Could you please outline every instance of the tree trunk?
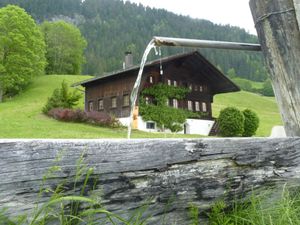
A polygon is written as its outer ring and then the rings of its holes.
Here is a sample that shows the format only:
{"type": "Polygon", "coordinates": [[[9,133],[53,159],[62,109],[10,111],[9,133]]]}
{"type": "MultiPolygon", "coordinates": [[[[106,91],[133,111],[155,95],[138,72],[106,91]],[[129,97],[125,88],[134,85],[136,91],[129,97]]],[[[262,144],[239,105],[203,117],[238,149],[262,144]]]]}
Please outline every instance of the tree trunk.
{"type": "Polygon", "coordinates": [[[271,77],[273,87],[284,124],[286,132],[288,136],[300,136],[300,53],[300,38],[299,25],[297,21],[297,15],[299,19],[299,10],[296,14],[295,5],[297,10],[299,9],[299,0],[291,1],[293,0],[250,0],[250,6],[265,60],[267,66],[271,77]]]}
{"type": "MultiPolygon", "coordinates": [[[[300,177],[299,167],[300,163],[300,138],[272,139],[268,138],[244,139],[204,139],[130,140],[0,140],[0,209],[7,208],[6,214],[12,216],[33,210],[37,201],[42,203],[48,200],[51,195],[45,194],[38,198],[39,191],[45,175],[55,166],[60,166],[60,169],[46,180],[45,186],[54,189],[62,182],[67,189],[73,187],[77,161],[82,154],[88,167],[94,167],[93,177],[99,180],[96,186],[92,181],[87,183],[87,194],[101,193],[102,204],[110,210],[126,217],[148,200],[149,208],[146,214],[151,216],[151,224],[162,224],[161,219],[165,217],[166,224],[176,224],[185,225],[190,224],[188,216],[189,205],[193,204],[199,208],[202,225],[205,218],[205,211],[210,209],[216,200],[223,199],[230,201],[234,199],[233,195],[240,195],[248,192],[255,188],[273,185],[277,182],[285,182],[291,179],[300,177]]],[[[83,184],[81,179],[77,184],[83,184]]]]}

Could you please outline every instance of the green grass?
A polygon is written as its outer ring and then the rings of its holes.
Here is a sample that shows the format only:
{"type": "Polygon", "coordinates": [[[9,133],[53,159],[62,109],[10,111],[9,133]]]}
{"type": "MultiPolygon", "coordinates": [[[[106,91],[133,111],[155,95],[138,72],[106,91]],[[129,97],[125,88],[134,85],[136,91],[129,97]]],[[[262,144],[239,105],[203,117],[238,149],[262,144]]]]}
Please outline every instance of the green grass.
{"type": "Polygon", "coordinates": [[[295,186],[285,185],[282,190],[257,191],[253,191],[248,199],[241,201],[236,199],[231,206],[227,207],[225,203],[222,201],[217,202],[213,207],[209,215],[209,224],[212,225],[300,225],[300,197],[299,186],[295,186]]]}
{"type": "Polygon", "coordinates": [[[272,127],[276,125],[282,125],[282,121],[279,113],[277,104],[274,97],[267,97],[252,93],[248,92],[242,91],[240,92],[225,94],[216,95],[214,99],[213,109],[213,113],[214,117],[218,117],[220,110],[226,107],[231,106],[237,107],[241,110],[248,108],[254,110],[258,115],[260,120],[260,124],[255,136],[269,136],[271,132],[272,127]]]}
{"type": "Polygon", "coordinates": [[[233,79],[232,78],[233,82],[237,82],[238,83],[240,81],[245,81],[250,83],[252,87],[253,88],[258,89],[262,89],[263,87],[263,82],[258,82],[245,79],[237,77],[233,79]]]}
{"type": "MultiPolygon", "coordinates": [[[[48,98],[52,93],[54,89],[60,87],[62,81],[65,80],[68,84],[72,84],[76,82],[90,78],[87,76],[61,75],[51,75],[38,77],[22,94],[0,104],[0,138],[127,138],[127,129],[118,129],[104,128],[95,126],[76,123],[72,123],[60,122],[43,115],[41,111],[48,98]]],[[[200,137],[199,135],[184,135],[164,134],[150,133],[138,131],[133,131],[132,136],[134,138],[151,138],[174,137],[178,138],[183,137],[187,137],[191,138],[200,137]]],[[[83,108],[84,101],[82,98],[80,101],[79,107],[83,108]]]]}
{"type": "MultiPolygon", "coordinates": [[[[61,75],[39,76],[22,94],[0,104],[0,138],[126,138],[127,134],[126,129],[117,129],[103,128],[95,126],[76,123],[70,123],[60,122],[53,119],[49,118],[41,113],[42,108],[46,102],[47,99],[52,93],[55,88],[59,87],[63,80],[70,84],[89,78],[91,78],[87,76],[61,75]]],[[[278,111],[274,98],[264,97],[254,94],[246,92],[241,92],[237,93],[225,94],[215,96],[215,103],[212,105],[215,118],[221,109],[230,106],[235,106],[241,109],[250,108],[257,112],[261,122],[256,136],[269,136],[272,126],[281,124],[281,120],[278,111]]],[[[188,138],[201,137],[198,135],[180,135],[168,134],[150,133],[138,131],[133,131],[132,138],[157,138],[172,137],[179,138],[183,137],[188,138]]],[[[83,108],[84,102],[82,98],[78,107],[83,108]]]]}

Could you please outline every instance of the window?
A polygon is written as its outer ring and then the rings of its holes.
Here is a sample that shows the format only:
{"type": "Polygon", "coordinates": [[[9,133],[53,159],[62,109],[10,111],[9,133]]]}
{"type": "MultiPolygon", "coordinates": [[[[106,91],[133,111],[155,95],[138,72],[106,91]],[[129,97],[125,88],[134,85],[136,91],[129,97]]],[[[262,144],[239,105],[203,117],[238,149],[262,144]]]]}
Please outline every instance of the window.
{"type": "Polygon", "coordinates": [[[200,85],[199,90],[201,92],[203,92],[203,87],[204,86],[200,85]]]}
{"type": "Polygon", "coordinates": [[[178,100],[177,99],[173,99],[173,106],[174,108],[178,108],[178,100]]]}
{"type": "Polygon", "coordinates": [[[150,102],[150,101],[149,97],[145,97],[145,102],[147,106],[150,102]]]}
{"type": "Polygon", "coordinates": [[[149,78],[149,82],[152,83],[153,83],[153,77],[151,75],[149,78]]]}
{"type": "Polygon", "coordinates": [[[203,112],[207,112],[207,106],[205,102],[202,102],[202,110],[203,112]]]}
{"type": "Polygon", "coordinates": [[[130,101],[129,100],[129,95],[124,95],[123,98],[123,106],[129,106],[130,101]]]}
{"type": "Polygon", "coordinates": [[[193,88],[192,84],[189,84],[189,90],[192,90],[192,86],[193,88]]]}
{"type": "Polygon", "coordinates": [[[112,97],[111,100],[111,108],[116,108],[117,106],[117,98],[116,97],[112,97]]]}
{"type": "Polygon", "coordinates": [[[146,129],[155,129],[155,123],[153,122],[147,122],[146,125],[146,129]]]}
{"type": "Polygon", "coordinates": [[[195,111],[200,111],[200,104],[197,100],[195,103],[195,111]]]}
{"type": "Polygon", "coordinates": [[[177,87],[177,81],[174,80],[174,87],[177,87]]]}
{"type": "Polygon", "coordinates": [[[88,104],[88,111],[93,111],[93,101],[89,101],[88,104]]]}
{"type": "Polygon", "coordinates": [[[198,85],[195,85],[194,87],[194,91],[198,91],[198,85]]]}
{"type": "Polygon", "coordinates": [[[193,109],[193,104],[192,106],[193,102],[189,100],[188,101],[188,110],[192,111],[193,109]]]}
{"type": "Polygon", "coordinates": [[[171,86],[171,80],[168,79],[167,82],[168,85],[171,86]]]}
{"type": "Polygon", "coordinates": [[[104,109],[103,100],[104,99],[99,99],[98,102],[98,110],[103,110],[104,109]]]}

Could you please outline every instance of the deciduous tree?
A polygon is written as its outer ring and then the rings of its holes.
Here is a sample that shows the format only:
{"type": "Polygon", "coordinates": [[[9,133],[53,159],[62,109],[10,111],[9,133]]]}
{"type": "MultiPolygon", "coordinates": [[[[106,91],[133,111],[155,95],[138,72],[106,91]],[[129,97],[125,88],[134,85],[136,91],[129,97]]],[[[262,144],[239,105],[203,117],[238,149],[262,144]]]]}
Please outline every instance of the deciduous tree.
{"type": "Polygon", "coordinates": [[[44,22],[41,26],[43,32],[45,37],[47,51],[46,56],[48,64],[46,68],[46,74],[81,74],[82,65],[85,61],[83,54],[87,43],[81,34],[80,30],[75,26],[71,24],[67,23],[63,21],[59,21],[55,22],[44,22]]]}
{"type": "Polygon", "coordinates": [[[45,56],[45,45],[42,34],[32,18],[21,8],[16,6],[8,5],[8,6],[0,9],[0,102],[3,95],[12,96],[17,94],[29,84],[33,77],[44,73],[45,63],[46,65],[45,56]]]}

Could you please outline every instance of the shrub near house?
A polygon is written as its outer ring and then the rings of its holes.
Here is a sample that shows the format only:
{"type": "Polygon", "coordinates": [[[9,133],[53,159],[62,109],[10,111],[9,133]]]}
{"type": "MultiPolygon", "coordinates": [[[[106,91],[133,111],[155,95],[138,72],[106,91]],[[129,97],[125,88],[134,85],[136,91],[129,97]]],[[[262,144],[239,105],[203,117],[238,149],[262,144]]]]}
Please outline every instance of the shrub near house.
{"type": "Polygon", "coordinates": [[[220,114],[218,120],[219,125],[220,129],[220,135],[226,137],[249,137],[253,136],[258,128],[259,124],[259,119],[256,113],[250,109],[246,109],[242,112],[238,109],[234,107],[228,107],[220,111],[220,114]]]}
{"type": "Polygon", "coordinates": [[[75,90],[73,92],[69,92],[67,82],[63,81],[60,88],[55,89],[51,97],[49,97],[47,102],[42,111],[47,115],[57,120],[68,122],[82,122],[100,126],[116,127],[120,127],[120,124],[118,120],[111,116],[106,113],[93,111],[94,112],[86,112],[80,109],[71,109],[76,106],[81,96],[82,95],[75,90]]]}

